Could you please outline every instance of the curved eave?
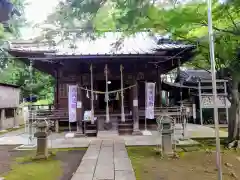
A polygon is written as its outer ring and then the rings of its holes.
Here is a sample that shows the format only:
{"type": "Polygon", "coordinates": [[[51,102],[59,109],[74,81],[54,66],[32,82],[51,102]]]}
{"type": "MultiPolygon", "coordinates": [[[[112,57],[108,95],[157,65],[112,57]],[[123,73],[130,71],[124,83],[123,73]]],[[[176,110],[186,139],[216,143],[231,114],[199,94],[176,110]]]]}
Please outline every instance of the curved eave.
{"type": "Polygon", "coordinates": [[[64,63],[72,63],[70,64],[79,63],[119,63],[117,62],[125,63],[129,63],[131,59],[131,61],[138,61],[150,63],[158,65],[162,73],[166,73],[178,66],[178,59],[182,64],[190,60],[194,55],[193,51],[195,47],[187,47],[189,48],[182,49],[182,48],[163,50],[162,51],[158,50],[157,52],[151,54],[145,53],[147,54],[83,54],[79,55],[75,54],[67,55],[56,55],[55,52],[37,51],[34,52],[17,50],[12,49],[8,50],[9,54],[17,58],[27,64],[29,64],[31,58],[34,62],[34,67],[39,70],[49,74],[54,75],[54,72],[57,66],[55,66],[61,62],[64,66],[64,63]]]}

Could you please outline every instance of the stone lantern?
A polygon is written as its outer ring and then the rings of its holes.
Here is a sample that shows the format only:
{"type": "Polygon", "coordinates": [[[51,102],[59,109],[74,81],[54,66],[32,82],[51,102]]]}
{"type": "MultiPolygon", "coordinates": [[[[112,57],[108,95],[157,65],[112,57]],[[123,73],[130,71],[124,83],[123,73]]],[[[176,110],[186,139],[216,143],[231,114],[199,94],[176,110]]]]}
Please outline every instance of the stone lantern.
{"type": "Polygon", "coordinates": [[[47,122],[47,121],[43,120],[45,121],[40,121],[35,124],[37,129],[37,131],[34,135],[37,139],[37,146],[36,159],[45,159],[47,158],[49,154],[48,153],[48,137],[49,133],[48,132],[49,126],[47,122]]]}
{"type": "Polygon", "coordinates": [[[157,118],[158,128],[159,134],[160,132],[161,139],[161,143],[162,153],[168,155],[172,155],[174,152],[174,142],[173,144],[174,132],[173,119],[171,117],[167,116],[160,116],[162,117],[157,118]]]}

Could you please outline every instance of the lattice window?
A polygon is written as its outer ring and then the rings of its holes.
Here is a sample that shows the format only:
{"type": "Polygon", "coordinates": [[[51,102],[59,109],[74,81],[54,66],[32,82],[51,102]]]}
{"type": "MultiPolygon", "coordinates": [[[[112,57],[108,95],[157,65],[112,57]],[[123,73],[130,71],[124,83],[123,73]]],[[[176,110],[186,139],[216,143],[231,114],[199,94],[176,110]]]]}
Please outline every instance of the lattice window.
{"type": "Polygon", "coordinates": [[[60,84],[59,87],[59,96],[62,98],[66,98],[67,96],[68,89],[67,86],[68,88],[67,84],[63,83],[64,84],[60,84]]]}

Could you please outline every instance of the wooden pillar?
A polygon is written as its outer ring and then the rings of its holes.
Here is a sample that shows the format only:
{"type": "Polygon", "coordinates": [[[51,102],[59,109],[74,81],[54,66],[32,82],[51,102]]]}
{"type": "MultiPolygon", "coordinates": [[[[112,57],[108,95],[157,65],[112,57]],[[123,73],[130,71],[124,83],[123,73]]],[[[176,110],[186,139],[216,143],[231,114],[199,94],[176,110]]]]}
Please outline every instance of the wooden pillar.
{"type": "Polygon", "coordinates": [[[123,86],[123,67],[124,66],[120,65],[121,79],[121,121],[124,122],[125,122],[125,118],[124,107],[124,101],[123,86]]]}
{"type": "Polygon", "coordinates": [[[83,134],[82,122],[83,118],[83,94],[82,89],[79,88],[82,86],[82,77],[79,82],[78,80],[78,83],[77,83],[79,87],[78,86],[77,97],[77,111],[76,109],[77,115],[77,135],[78,135],[82,136],[83,134]]]}
{"type": "Polygon", "coordinates": [[[54,100],[55,104],[54,103],[55,109],[58,109],[59,107],[59,68],[57,68],[56,71],[56,77],[55,90],[55,94],[54,98],[55,96],[55,102],[54,100]]]}
{"type": "Polygon", "coordinates": [[[136,77],[135,77],[133,82],[135,82],[133,83],[137,85],[132,88],[133,96],[133,113],[132,111],[133,115],[133,135],[141,135],[141,133],[139,129],[139,114],[138,99],[138,83],[136,79],[136,77]]]}
{"type": "Polygon", "coordinates": [[[106,105],[106,123],[110,123],[109,112],[109,100],[108,85],[108,67],[106,63],[105,67],[105,71],[104,69],[105,73],[106,89],[105,95],[106,105]]]}
{"type": "Polygon", "coordinates": [[[91,124],[94,124],[94,100],[93,85],[93,67],[91,63],[90,67],[91,75],[91,124]]]}
{"type": "Polygon", "coordinates": [[[156,97],[156,106],[157,106],[161,107],[162,105],[162,88],[161,75],[160,70],[158,65],[157,68],[157,74],[156,72],[157,76],[156,80],[157,86],[156,90],[157,88],[156,97]]]}

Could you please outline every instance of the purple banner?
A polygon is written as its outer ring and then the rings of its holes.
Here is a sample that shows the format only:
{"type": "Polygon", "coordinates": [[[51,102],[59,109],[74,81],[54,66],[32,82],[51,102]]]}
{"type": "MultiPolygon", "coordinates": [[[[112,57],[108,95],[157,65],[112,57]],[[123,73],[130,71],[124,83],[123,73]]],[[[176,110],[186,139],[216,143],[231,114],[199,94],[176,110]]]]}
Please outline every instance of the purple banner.
{"type": "Polygon", "coordinates": [[[77,85],[69,85],[68,99],[69,113],[69,122],[76,122],[77,118],[76,116],[77,100],[77,85]]]}

